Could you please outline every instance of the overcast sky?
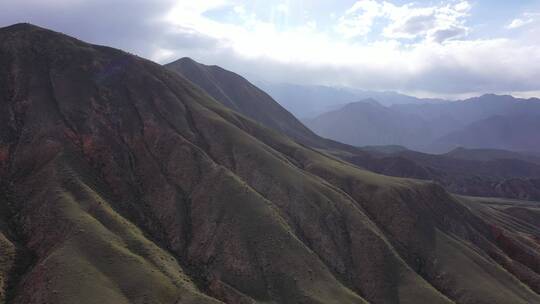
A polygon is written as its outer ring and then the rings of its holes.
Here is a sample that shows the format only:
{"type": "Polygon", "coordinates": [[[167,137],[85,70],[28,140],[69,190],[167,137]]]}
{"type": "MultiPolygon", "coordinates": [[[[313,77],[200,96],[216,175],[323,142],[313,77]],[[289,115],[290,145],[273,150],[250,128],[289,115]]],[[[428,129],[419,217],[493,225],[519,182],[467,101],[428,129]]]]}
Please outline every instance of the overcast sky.
{"type": "Polygon", "coordinates": [[[90,42],[117,47],[161,63],[188,56],[207,64],[217,64],[252,79],[280,82],[344,86],[380,90],[395,90],[422,96],[460,97],[490,92],[529,96],[540,95],[540,0],[409,1],[345,0],[338,1],[316,0],[251,1],[231,0],[0,0],[0,26],[21,22],[29,22],[71,35],[90,42]]]}

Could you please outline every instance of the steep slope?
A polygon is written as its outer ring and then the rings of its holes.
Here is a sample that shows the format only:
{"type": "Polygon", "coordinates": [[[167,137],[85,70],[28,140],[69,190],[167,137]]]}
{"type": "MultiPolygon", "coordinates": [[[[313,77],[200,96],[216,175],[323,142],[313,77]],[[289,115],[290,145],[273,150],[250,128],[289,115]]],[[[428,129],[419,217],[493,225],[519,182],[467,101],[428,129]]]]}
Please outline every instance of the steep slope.
{"type": "MultiPolygon", "coordinates": [[[[303,146],[218,103],[190,82],[158,65],[113,49],[92,45],[30,25],[22,24],[0,29],[0,133],[0,176],[2,191],[0,205],[8,211],[5,221],[17,237],[18,245],[33,257],[14,271],[0,272],[10,283],[5,290],[9,303],[512,303],[540,303],[540,254],[538,229],[492,207],[467,198],[454,197],[435,184],[376,175],[303,146]]],[[[20,263],[2,251],[2,258],[20,263]]]]}
{"type": "MultiPolygon", "coordinates": [[[[364,147],[360,149],[314,135],[304,133],[305,127],[298,122],[290,124],[289,115],[273,115],[272,111],[261,111],[250,117],[268,127],[279,125],[288,125],[292,128],[289,134],[304,134],[305,136],[293,137],[300,143],[326,151],[370,170],[391,176],[419,178],[436,181],[450,190],[461,194],[505,197],[536,200],[540,198],[534,187],[536,178],[540,177],[540,171],[534,165],[514,160],[497,160],[486,162],[460,161],[445,157],[412,152],[396,153],[385,153],[381,156],[378,150],[385,147],[364,147]]],[[[420,117],[397,112],[392,108],[385,107],[373,100],[348,104],[344,109],[322,115],[319,119],[309,120],[308,123],[321,124],[317,129],[336,131],[328,135],[322,131],[323,135],[347,142],[348,138],[355,138],[362,142],[376,143],[403,142],[416,141],[420,143],[438,133],[420,117]]],[[[266,96],[261,99],[251,98],[261,94],[260,90],[244,79],[233,73],[215,66],[209,67],[195,62],[187,57],[176,61],[174,71],[205,88],[209,94],[224,105],[234,110],[240,108],[266,108],[268,104],[279,107],[276,102],[266,96]],[[236,104],[229,96],[231,92],[242,92],[237,98],[244,102],[236,104]],[[216,79],[230,79],[236,80],[218,81],[216,79]]],[[[319,90],[311,90],[313,94],[327,91],[323,89],[319,90]]],[[[282,108],[279,113],[287,112],[282,108]]],[[[404,149],[397,146],[399,152],[404,149]]]]}
{"type": "MultiPolygon", "coordinates": [[[[514,160],[498,160],[487,162],[475,162],[459,161],[444,157],[419,153],[385,153],[381,158],[376,147],[366,147],[359,149],[311,134],[294,138],[299,142],[334,154],[370,170],[391,176],[421,178],[436,181],[453,192],[470,195],[495,196],[535,200],[540,198],[534,187],[535,179],[540,177],[540,171],[533,166],[529,168],[529,164],[514,160]]],[[[427,124],[421,117],[400,113],[384,106],[373,100],[349,104],[342,109],[322,115],[316,119],[308,120],[307,124],[324,136],[353,144],[365,143],[374,144],[384,144],[398,142],[416,142],[420,147],[430,138],[434,137],[439,133],[427,124]]],[[[234,110],[240,108],[266,108],[265,104],[278,105],[275,101],[267,98],[255,99],[250,97],[260,95],[260,90],[244,79],[233,73],[215,66],[209,67],[195,62],[187,57],[174,62],[175,71],[206,89],[209,94],[226,106],[234,110]],[[243,103],[235,104],[226,92],[242,92],[239,98],[243,103]],[[215,81],[216,78],[225,79],[231,78],[237,81],[215,81]]],[[[288,125],[288,115],[275,115],[270,111],[261,111],[250,117],[271,128],[274,121],[276,125],[288,125]]],[[[290,124],[292,131],[288,134],[302,134],[305,127],[298,123],[290,124]]],[[[326,92],[322,88],[311,93],[326,92]]]]}
{"type": "Polygon", "coordinates": [[[182,58],[166,65],[167,68],[185,77],[204,90],[215,99],[224,105],[272,129],[304,142],[314,142],[318,140],[316,135],[306,127],[291,114],[277,103],[267,94],[255,86],[239,75],[216,66],[209,66],[196,62],[189,58],[182,58]]]}
{"type": "Polygon", "coordinates": [[[333,151],[345,151],[366,159],[370,159],[369,154],[358,148],[318,136],[305,126],[267,94],[239,75],[218,66],[209,66],[201,64],[189,58],[182,58],[174,62],[166,65],[168,69],[180,75],[199,87],[216,100],[225,106],[250,118],[266,127],[290,137],[300,143],[318,149],[333,151]]]}

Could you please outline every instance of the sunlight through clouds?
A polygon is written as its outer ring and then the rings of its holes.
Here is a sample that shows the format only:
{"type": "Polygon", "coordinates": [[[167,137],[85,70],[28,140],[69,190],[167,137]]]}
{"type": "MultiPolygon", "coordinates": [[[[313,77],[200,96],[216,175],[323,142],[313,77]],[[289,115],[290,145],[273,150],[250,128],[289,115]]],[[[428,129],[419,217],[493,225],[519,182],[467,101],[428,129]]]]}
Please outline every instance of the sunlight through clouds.
{"type": "Polygon", "coordinates": [[[468,15],[471,6],[466,0],[455,4],[448,4],[437,6],[421,6],[414,4],[406,4],[401,6],[397,6],[389,2],[384,1],[366,0],[362,0],[355,3],[340,19],[336,30],[348,38],[352,38],[365,35],[372,31],[374,22],[378,19],[384,20],[386,25],[381,33],[387,38],[406,39],[412,39],[420,37],[429,39],[440,42],[452,38],[460,37],[465,35],[468,29],[465,25],[465,19],[468,15]]]}
{"type": "Polygon", "coordinates": [[[145,0],[117,0],[113,3],[103,0],[53,0],[35,1],[3,0],[8,2],[5,10],[0,10],[0,18],[3,22],[30,21],[97,43],[119,47],[161,63],[167,63],[185,55],[208,64],[218,64],[247,76],[270,81],[276,80],[308,84],[344,85],[370,89],[410,91],[422,91],[428,94],[458,94],[487,92],[496,88],[505,92],[536,91],[540,88],[540,35],[538,7],[528,7],[503,16],[495,26],[486,27],[477,17],[480,11],[489,8],[491,2],[487,0],[412,1],[346,0],[339,1],[307,0],[262,1],[232,0],[162,0],[150,2],[145,0]],[[138,3],[137,9],[125,10],[134,1],[138,3]],[[33,7],[40,7],[40,13],[32,13],[33,7]],[[54,13],[58,11],[63,11],[62,16],[54,13]]]}
{"type": "MultiPolygon", "coordinates": [[[[540,75],[537,69],[526,68],[531,62],[540,63],[538,47],[525,45],[507,38],[466,39],[468,32],[472,30],[467,23],[472,7],[468,1],[454,1],[436,6],[421,6],[417,4],[406,4],[399,6],[386,1],[362,0],[355,3],[345,11],[334,26],[321,29],[313,21],[282,28],[273,22],[274,16],[265,20],[260,13],[249,9],[244,3],[214,0],[195,4],[181,3],[170,12],[166,20],[180,27],[197,29],[200,34],[219,41],[214,55],[208,55],[209,59],[223,57],[222,62],[233,61],[237,64],[244,61],[249,67],[249,72],[241,66],[235,70],[247,73],[255,71],[263,77],[295,82],[310,81],[332,85],[345,85],[378,89],[416,90],[451,94],[495,89],[503,83],[525,91],[534,88],[540,75]],[[227,8],[236,15],[237,23],[233,24],[221,22],[208,17],[204,13],[217,8],[227,8]],[[353,39],[373,32],[377,21],[384,21],[373,39],[353,39]],[[272,70],[280,66],[291,71],[272,75],[272,70]],[[303,74],[317,71],[319,77],[315,80],[303,74]],[[272,68],[267,67],[273,62],[272,68]]],[[[291,14],[290,7],[281,2],[265,9],[291,14]]],[[[174,60],[174,52],[164,52],[160,49],[154,58],[167,54],[174,60]]]]}

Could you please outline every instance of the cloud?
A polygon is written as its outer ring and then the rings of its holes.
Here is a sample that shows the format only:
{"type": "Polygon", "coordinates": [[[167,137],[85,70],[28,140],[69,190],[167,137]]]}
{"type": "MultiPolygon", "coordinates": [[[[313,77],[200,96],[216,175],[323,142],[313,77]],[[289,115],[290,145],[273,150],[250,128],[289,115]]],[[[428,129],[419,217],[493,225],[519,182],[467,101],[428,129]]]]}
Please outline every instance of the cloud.
{"type": "Polygon", "coordinates": [[[456,25],[448,25],[448,26],[436,28],[436,29],[429,31],[428,36],[429,39],[436,42],[441,43],[448,40],[461,38],[465,37],[468,33],[469,29],[467,27],[456,25]]]}
{"type": "MultiPolygon", "coordinates": [[[[402,91],[429,92],[449,95],[473,92],[529,91],[538,89],[540,72],[537,68],[528,68],[529,65],[537,67],[540,63],[540,48],[531,48],[506,39],[494,39],[496,40],[452,41],[442,44],[427,41],[407,50],[401,49],[397,43],[379,43],[368,46],[358,46],[337,51],[333,55],[344,60],[330,61],[326,60],[311,64],[278,61],[268,56],[248,59],[240,57],[231,52],[220,53],[218,62],[243,74],[254,77],[263,74],[266,80],[307,84],[314,83],[332,85],[342,85],[381,90],[389,89],[402,91]]],[[[215,60],[215,57],[208,57],[201,60],[215,60]]]]}
{"type": "Polygon", "coordinates": [[[354,38],[360,36],[364,36],[372,32],[376,20],[382,20],[386,25],[381,33],[386,37],[393,39],[414,39],[418,38],[441,42],[451,39],[464,37],[467,33],[468,29],[465,25],[465,18],[468,16],[471,6],[467,1],[462,1],[454,4],[450,4],[435,6],[419,6],[415,4],[406,4],[398,6],[386,1],[364,0],[360,0],[355,3],[339,20],[336,30],[347,38],[354,38]]]}
{"type": "Polygon", "coordinates": [[[0,12],[0,24],[5,25],[21,22],[28,22],[68,34],[93,43],[109,45],[128,50],[142,56],[150,56],[157,47],[154,42],[160,39],[167,26],[161,19],[173,4],[175,0],[157,0],[153,1],[139,0],[26,0],[2,0],[0,12]]]}
{"type": "MultiPolygon", "coordinates": [[[[408,92],[427,92],[431,94],[463,94],[471,92],[497,92],[538,91],[540,87],[540,41],[536,32],[527,31],[509,38],[479,38],[470,22],[473,9],[468,1],[454,1],[433,5],[423,5],[416,3],[397,5],[389,1],[361,0],[348,7],[319,12],[326,20],[310,14],[306,17],[305,7],[292,1],[200,0],[196,1],[178,0],[112,0],[2,0],[7,2],[0,11],[0,23],[7,25],[11,23],[27,21],[69,34],[90,42],[115,46],[162,63],[188,56],[207,64],[216,64],[250,77],[273,81],[309,84],[345,85],[368,89],[397,90],[408,92]],[[329,13],[336,11],[335,18],[330,18],[329,13]]],[[[521,14],[520,19],[537,18],[531,14],[521,14]]]]}
{"type": "Polygon", "coordinates": [[[506,24],[506,29],[511,29],[509,30],[521,28],[527,25],[534,23],[540,15],[540,13],[532,13],[528,12],[530,13],[525,13],[521,16],[523,17],[513,19],[507,26],[506,24]]]}
{"type": "Polygon", "coordinates": [[[359,36],[363,36],[369,33],[372,29],[373,24],[376,18],[378,18],[384,15],[383,8],[384,4],[382,5],[378,2],[374,0],[362,0],[355,3],[351,8],[346,11],[345,15],[340,18],[336,30],[347,38],[353,38],[359,36]]]}
{"type": "Polygon", "coordinates": [[[525,19],[527,20],[516,18],[518,19],[515,19],[509,24],[507,26],[508,29],[516,29],[524,26],[533,22],[535,20],[531,19],[525,19]]]}

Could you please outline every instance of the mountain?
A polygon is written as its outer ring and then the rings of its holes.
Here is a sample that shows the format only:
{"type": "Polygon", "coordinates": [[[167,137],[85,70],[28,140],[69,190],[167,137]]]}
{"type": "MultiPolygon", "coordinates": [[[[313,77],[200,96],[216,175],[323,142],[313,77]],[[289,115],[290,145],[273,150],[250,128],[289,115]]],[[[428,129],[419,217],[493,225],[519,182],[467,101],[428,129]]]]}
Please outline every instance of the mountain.
{"type": "MultiPolygon", "coordinates": [[[[188,58],[182,58],[174,64],[175,68],[167,67],[203,88],[214,98],[233,110],[245,107],[255,109],[274,108],[276,111],[259,111],[254,114],[244,111],[243,114],[264,125],[280,132],[279,126],[290,126],[285,132],[301,143],[352,162],[364,168],[387,175],[401,177],[409,177],[435,181],[453,192],[468,195],[505,197],[532,200],[540,200],[540,196],[534,185],[536,179],[540,177],[540,168],[527,160],[513,159],[488,161],[462,161],[451,158],[414,152],[400,146],[373,146],[356,148],[322,138],[312,133],[304,133],[305,127],[295,119],[290,119],[290,114],[271,98],[245,79],[234,73],[216,66],[210,67],[196,62],[188,58]],[[242,102],[237,105],[228,97],[233,95],[242,102]],[[512,187],[503,186],[509,183],[520,186],[518,192],[512,187]],[[236,81],[224,81],[232,78],[236,81]],[[219,82],[215,79],[226,79],[219,82]],[[202,70],[205,76],[201,78],[202,70]],[[262,98],[252,98],[259,95],[262,98]]],[[[342,113],[334,119],[329,127],[349,124],[354,121],[360,122],[347,129],[361,130],[355,135],[365,142],[368,138],[370,143],[377,144],[402,141],[409,143],[415,140],[426,140],[434,129],[426,123],[422,123],[422,119],[408,114],[402,114],[391,108],[385,107],[371,99],[347,105],[342,113]],[[390,138],[385,134],[394,134],[399,135],[390,138]],[[359,112],[362,116],[361,120],[356,116],[359,112]],[[423,136],[418,136],[418,132],[423,132],[423,136]],[[372,134],[375,129],[380,133],[372,134]],[[355,117],[347,117],[348,113],[355,117]]],[[[344,133],[330,134],[321,134],[336,139],[346,141],[349,134],[344,133]]]]}
{"type": "Polygon", "coordinates": [[[443,100],[435,99],[426,99],[409,96],[389,91],[383,92],[339,87],[301,85],[282,83],[272,83],[260,81],[255,83],[270,95],[284,107],[296,116],[305,119],[312,118],[329,111],[335,110],[349,103],[367,99],[374,99],[386,106],[397,104],[419,104],[441,102],[443,100]]]}
{"type": "Polygon", "coordinates": [[[412,114],[404,114],[384,106],[372,99],[368,99],[360,102],[356,102],[348,104],[337,110],[325,113],[312,119],[303,120],[305,124],[316,133],[322,136],[348,144],[357,146],[400,145],[412,148],[421,147],[427,138],[435,138],[432,134],[432,129],[421,119],[412,114]]]}
{"type": "Polygon", "coordinates": [[[451,195],[434,183],[377,175],[300,144],[228,108],[184,78],[150,61],[110,48],[88,44],[26,23],[0,29],[0,150],[0,301],[12,303],[445,303],[540,303],[540,252],[536,219],[538,204],[508,200],[476,199],[451,195]]]}
{"type": "Polygon", "coordinates": [[[481,96],[458,101],[417,105],[410,104],[404,105],[393,105],[392,107],[400,112],[419,115],[428,120],[435,118],[439,120],[446,119],[456,124],[456,130],[481,120],[487,119],[494,116],[517,116],[530,115],[534,113],[540,113],[540,99],[536,98],[524,99],[506,95],[485,94],[481,96]]]}
{"type": "Polygon", "coordinates": [[[167,68],[185,77],[204,90],[215,99],[231,109],[257,121],[270,128],[294,138],[302,141],[309,142],[315,141],[317,136],[307,128],[291,114],[277,103],[267,94],[237,74],[223,69],[221,67],[204,65],[189,58],[182,58],[166,65],[167,68]]]}
{"type": "Polygon", "coordinates": [[[445,153],[457,147],[512,150],[517,151],[540,151],[539,142],[540,126],[538,117],[540,117],[540,99],[518,99],[511,96],[483,95],[483,96],[462,101],[434,103],[384,106],[372,101],[350,103],[336,110],[327,112],[311,119],[304,120],[305,124],[319,135],[355,146],[380,145],[399,145],[419,151],[431,153],[445,153]]]}
{"type": "Polygon", "coordinates": [[[368,152],[371,157],[367,158],[362,156],[336,151],[332,152],[335,156],[362,167],[378,173],[390,176],[414,178],[433,181],[441,185],[447,190],[458,194],[478,196],[513,198],[535,201],[540,201],[540,192],[538,187],[540,179],[540,164],[534,156],[523,155],[512,152],[508,154],[518,154],[518,156],[499,158],[489,150],[476,151],[470,155],[460,152],[460,156],[456,156],[452,153],[441,155],[428,154],[390,146],[388,149],[368,147],[363,149],[368,152]]]}
{"type": "Polygon", "coordinates": [[[497,149],[517,151],[540,151],[540,112],[517,116],[508,116],[496,115],[473,123],[459,130],[446,135],[436,141],[433,145],[434,149],[444,151],[454,147],[483,148],[497,149]]]}
{"type": "Polygon", "coordinates": [[[189,58],[182,58],[165,66],[169,70],[185,78],[202,89],[208,94],[223,105],[246,116],[268,128],[287,135],[300,143],[317,149],[346,151],[362,157],[370,157],[363,151],[355,147],[321,137],[306,127],[301,122],[267,94],[244,78],[233,72],[224,69],[218,66],[210,66],[199,63],[189,58]]]}

